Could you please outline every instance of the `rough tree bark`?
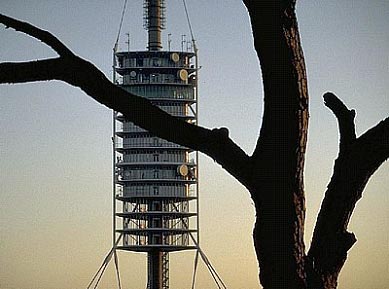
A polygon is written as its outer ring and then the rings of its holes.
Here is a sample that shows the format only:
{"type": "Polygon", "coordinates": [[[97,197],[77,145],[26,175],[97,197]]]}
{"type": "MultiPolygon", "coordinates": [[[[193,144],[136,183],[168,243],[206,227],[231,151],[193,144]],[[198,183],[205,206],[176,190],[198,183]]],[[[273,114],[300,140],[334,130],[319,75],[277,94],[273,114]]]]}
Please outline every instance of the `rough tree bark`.
{"type": "Polygon", "coordinates": [[[250,180],[252,185],[250,192],[256,206],[257,215],[254,233],[254,242],[260,267],[260,279],[264,288],[305,288],[304,260],[305,248],[303,239],[305,212],[303,182],[303,172],[308,123],[308,101],[307,82],[303,55],[300,43],[295,12],[295,1],[244,1],[249,12],[251,19],[255,47],[260,61],[263,81],[265,106],[261,130],[256,148],[251,158],[252,166],[250,180]]]}
{"type": "Polygon", "coordinates": [[[260,269],[260,281],[265,289],[282,288],[308,288],[323,289],[336,288],[338,276],[347,256],[347,252],[356,241],[355,236],[347,231],[347,226],[354,208],[369,178],[389,156],[389,117],[358,138],[355,133],[354,122],[355,112],[348,109],[332,92],[324,95],[325,104],[334,114],[339,122],[340,138],[339,155],[335,163],[334,172],[327,189],[317,221],[310,250],[306,253],[303,239],[305,211],[305,203],[303,183],[303,173],[308,123],[308,97],[306,72],[295,12],[296,0],[244,0],[251,19],[255,48],[259,58],[263,77],[265,106],[261,130],[254,153],[250,157],[228,137],[228,130],[224,128],[210,130],[181,121],[167,114],[144,99],[126,92],[114,85],[92,64],[78,57],[52,35],[31,25],[0,14],[0,23],[32,36],[47,44],[59,54],[58,58],[19,63],[0,63],[0,83],[18,83],[49,80],[61,80],[80,88],[91,97],[110,108],[121,113],[136,124],[165,139],[203,152],[216,161],[248,189],[255,204],[257,214],[253,237],[260,269]]]}

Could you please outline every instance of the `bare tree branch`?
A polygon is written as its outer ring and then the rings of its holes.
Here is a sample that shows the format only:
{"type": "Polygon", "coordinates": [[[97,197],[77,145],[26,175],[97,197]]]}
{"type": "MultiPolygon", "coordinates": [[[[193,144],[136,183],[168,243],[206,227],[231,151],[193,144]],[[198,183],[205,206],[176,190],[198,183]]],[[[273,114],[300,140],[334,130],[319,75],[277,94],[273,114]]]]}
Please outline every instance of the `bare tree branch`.
{"type": "Polygon", "coordinates": [[[26,62],[12,63],[0,63],[0,84],[7,83],[23,83],[37,81],[45,81],[57,79],[59,75],[63,69],[65,62],[63,58],[56,58],[54,59],[49,59],[26,62]]]}
{"type": "Polygon", "coordinates": [[[68,48],[60,41],[53,35],[49,32],[38,28],[26,22],[23,22],[7,16],[0,14],[0,23],[3,23],[7,28],[10,27],[18,31],[22,32],[35,38],[41,41],[49,46],[61,56],[63,57],[70,56],[74,56],[73,52],[68,48]]]}
{"type": "Polygon", "coordinates": [[[91,63],[76,56],[51,34],[26,23],[1,15],[0,22],[34,37],[49,45],[60,54],[61,58],[34,61],[21,63],[0,63],[0,83],[18,83],[34,81],[54,80],[61,80],[67,83],[80,88],[86,93],[100,103],[114,110],[122,113],[129,120],[156,135],[167,140],[202,152],[210,156],[244,185],[250,187],[247,176],[250,169],[250,160],[246,153],[228,137],[225,129],[215,129],[211,130],[190,124],[178,118],[172,116],[153,105],[146,99],[132,94],[111,83],[100,70],[91,63]]]}
{"type": "Polygon", "coordinates": [[[346,149],[348,145],[352,143],[356,138],[354,119],[355,117],[355,110],[349,110],[343,103],[340,99],[336,97],[333,93],[326,92],[323,97],[326,105],[335,115],[338,121],[339,126],[340,138],[340,152],[346,149]]]}
{"type": "Polygon", "coordinates": [[[334,113],[338,119],[341,138],[339,155],[335,163],[333,175],[329,184],[318,216],[310,250],[308,254],[308,260],[312,267],[311,283],[313,288],[336,288],[339,273],[347,257],[347,252],[356,241],[355,235],[346,231],[357,201],[362,197],[363,191],[370,177],[389,156],[389,118],[384,120],[357,139],[355,139],[354,118],[355,113],[347,108],[335,95],[328,93],[324,95],[326,104],[334,113]]]}

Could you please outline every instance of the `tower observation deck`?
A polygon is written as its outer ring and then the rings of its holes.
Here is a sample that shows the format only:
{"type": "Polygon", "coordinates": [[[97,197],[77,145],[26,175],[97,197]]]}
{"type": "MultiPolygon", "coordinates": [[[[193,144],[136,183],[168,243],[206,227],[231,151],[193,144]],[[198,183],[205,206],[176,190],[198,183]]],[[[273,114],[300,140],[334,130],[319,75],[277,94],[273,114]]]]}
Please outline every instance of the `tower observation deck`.
{"type": "MultiPolygon", "coordinates": [[[[148,289],[169,289],[169,252],[196,249],[198,242],[198,206],[197,153],[187,148],[157,137],[128,121],[119,113],[114,113],[114,166],[115,170],[114,183],[115,196],[114,217],[114,235],[116,240],[121,235],[121,242],[115,245],[115,249],[147,253],[148,263],[148,289]]],[[[164,27],[165,0],[144,0],[144,25],[148,32],[148,45],[146,51],[114,51],[114,78],[118,86],[132,93],[146,98],[162,110],[191,124],[197,124],[197,50],[186,47],[180,50],[162,51],[161,32],[164,27]]]]}

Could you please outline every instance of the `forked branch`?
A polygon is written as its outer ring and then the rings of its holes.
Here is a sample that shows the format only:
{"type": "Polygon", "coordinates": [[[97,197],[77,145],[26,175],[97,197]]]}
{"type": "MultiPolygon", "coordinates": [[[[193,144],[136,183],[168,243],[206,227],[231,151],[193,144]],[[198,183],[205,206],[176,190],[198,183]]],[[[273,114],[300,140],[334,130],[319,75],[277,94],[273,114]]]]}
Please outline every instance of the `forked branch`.
{"type": "Polygon", "coordinates": [[[338,275],[346,260],[348,251],[356,241],[354,234],[346,231],[357,201],[362,197],[362,193],[370,177],[389,156],[389,117],[358,138],[355,137],[354,118],[356,112],[348,109],[333,93],[326,93],[324,97],[326,106],[330,108],[338,119],[340,134],[340,146],[339,155],[335,163],[333,174],[325,195],[317,221],[308,257],[308,263],[313,267],[310,282],[313,288],[336,288],[338,275]]]}

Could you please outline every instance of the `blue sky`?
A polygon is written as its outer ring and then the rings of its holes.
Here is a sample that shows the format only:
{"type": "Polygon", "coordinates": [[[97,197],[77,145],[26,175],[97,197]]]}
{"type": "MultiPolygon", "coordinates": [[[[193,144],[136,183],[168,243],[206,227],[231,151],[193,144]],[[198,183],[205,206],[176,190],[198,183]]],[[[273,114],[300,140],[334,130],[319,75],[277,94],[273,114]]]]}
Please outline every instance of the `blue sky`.
{"type": "MultiPolygon", "coordinates": [[[[59,82],[0,86],[0,262],[0,289],[85,288],[111,244],[111,112],[85,95],[80,90],[59,82]]],[[[350,107],[357,111],[356,126],[359,135],[389,115],[389,2],[360,0],[330,1],[298,1],[297,12],[307,68],[310,98],[310,125],[305,180],[307,199],[307,247],[317,211],[332,171],[333,162],[337,154],[338,132],[335,118],[323,104],[322,96],[325,91],[333,91],[350,107]]],[[[258,61],[253,49],[250,24],[245,8],[239,0],[187,0],[194,31],[200,51],[200,123],[207,127],[229,126],[231,137],[250,154],[254,148],[261,122],[262,90],[258,61]]],[[[230,288],[237,289],[258,289],[257,265],[251,239],[254,216],[253,205],[245,189],[211,160],[201,156],[201,239],[203,248],[230,288]]],[[[54,33],[76,53],[94,63],[109,77],[112,73],[112,50],[118,29],[123,1],[15,1],[1,0],[1,13],[25,20],[54,33]]],[[[388,235],[388,164],[384,164],[370,181],[354,213],[350,227],[358,239],[341,274],[339,289],[385,288],[389,285],[387,270],[389,264],[388,235]]],[[[0,27],[0,61],[20,61],[54,57],[55,53],[38,41],[9,29],[0,27]]],[[[130,33],[132,49],[144,50],[146,46],[146,33],[142,27],[142,1],[129,1],[119,46],[125,50],[126,32],[130,33]]],[[[167,28],[164,32],[165,46],[168,33],[172,33],[173,46],[179,48],[182,33],[189,35],[181,0],[167,1],[167,28]]],[[[121,253],[120,257],[126,289],[132,284],[144,285],[146,277],[146,257],[141,254],[121,253]]],[[[171,258],[171,289],[189,287],[194,253],[174,253],[171,258]]],[[[214,288],[211,278],[202,266],[198,281],[198,288],[214,288]]],[[[103,281],[105,288],[115,283],[111,267],[103,281]]]]}

